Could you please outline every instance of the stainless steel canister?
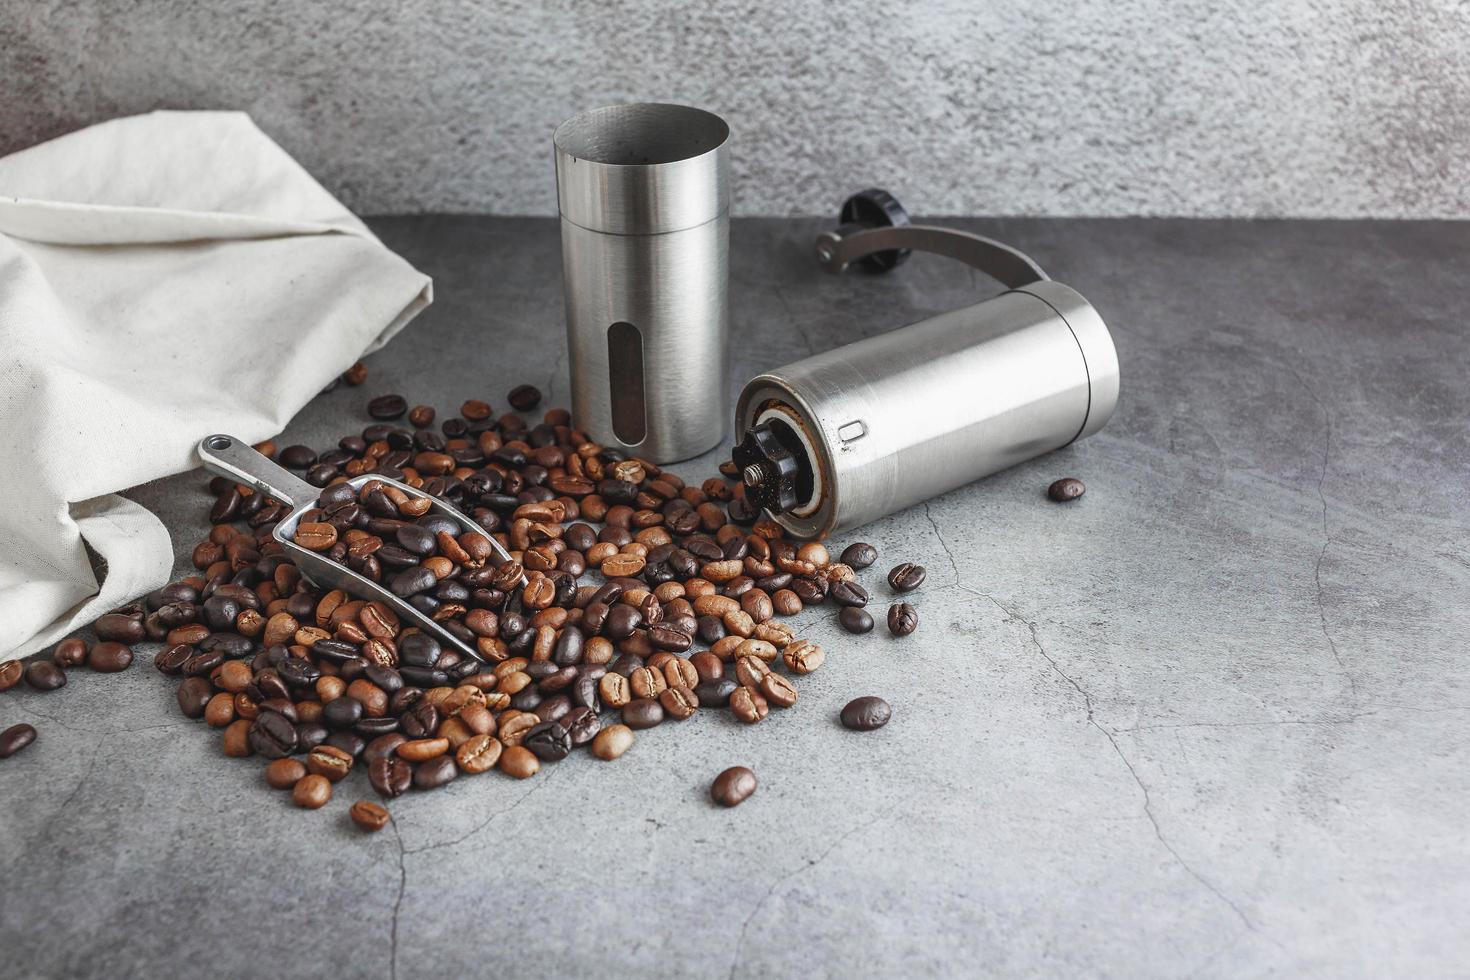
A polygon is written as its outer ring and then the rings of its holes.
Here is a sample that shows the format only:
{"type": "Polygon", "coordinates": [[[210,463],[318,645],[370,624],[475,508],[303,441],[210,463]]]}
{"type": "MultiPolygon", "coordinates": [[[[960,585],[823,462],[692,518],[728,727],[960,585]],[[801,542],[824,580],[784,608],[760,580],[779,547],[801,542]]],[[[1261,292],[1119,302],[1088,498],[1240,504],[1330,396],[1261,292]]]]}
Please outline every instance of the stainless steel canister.
{"type": "Polygon", "coordinates": [[[1027,256],[997,242],[950,229],[908,225],[906,215],[881,191],[865,191],[874,214],[890,211],[883,219],[847,224],[852,211],[844,207],[844,226],[817,239],[818,260],[834,272],[860,260],[882,272],[901,261],[909,249],[939,252],[988,272],[1011,288],[998,296],[775,369],[748,382],[736,407],[736,463],[742,468],[747,497],[798,537],[820,537],[840,528],[856,527],[1097,432],[1113,413],[1119,394],[1119,365],[1112,338],[1097,311],[1075,290],[1049,279],[1027,256]]]}
{"type": "Polygon", "coordinates": [[[573,407],[577,422],[593,439],[660,464],[700,455],[722,441],[729,415],[725,400],[728,354],[728,125],[713,113],[678,105],[645,103],[598,108],[565,121],[554,134],[573,407]]]}

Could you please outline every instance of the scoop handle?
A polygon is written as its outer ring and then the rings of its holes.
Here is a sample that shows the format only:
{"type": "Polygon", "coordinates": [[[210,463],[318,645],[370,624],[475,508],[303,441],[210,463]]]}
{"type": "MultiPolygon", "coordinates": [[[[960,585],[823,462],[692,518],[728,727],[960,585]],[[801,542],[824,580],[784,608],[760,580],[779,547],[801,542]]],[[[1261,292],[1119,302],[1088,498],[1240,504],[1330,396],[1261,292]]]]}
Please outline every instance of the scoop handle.
{"type": "Polygon", "coordinates": [[[321,491],[277,464],[238,438],[225,434],[215,434],[206,437],[198,443],[197,452],[206,470],[252,488],[289,505],[293,508],[309,506],[319,495],[321,491]]]}

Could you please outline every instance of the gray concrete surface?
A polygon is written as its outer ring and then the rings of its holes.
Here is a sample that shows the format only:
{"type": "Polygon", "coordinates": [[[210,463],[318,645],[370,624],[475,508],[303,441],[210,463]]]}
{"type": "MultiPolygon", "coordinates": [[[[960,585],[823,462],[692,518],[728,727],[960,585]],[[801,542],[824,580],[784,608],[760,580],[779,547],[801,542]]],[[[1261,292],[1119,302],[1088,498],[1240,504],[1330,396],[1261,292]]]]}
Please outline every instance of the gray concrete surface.
{"type": "MultiPolygon", "coordinates": [[[[260,761],[224,759],[215,733],[178,715],[170,683],[143,662],[114,678],[77,672],[61,693],[0,695],[0,725],[32,721],[40,741],[0,766],[0,946],[5,977],[636,976],[1463,976],[1470,956],[1463,911],[1470,906],[1470,665],[1467,345],[1460,308],[1470,239],[1454,224],[963,221],[1021,246],[1095,302],[1115,330],[1124,376],[1120,411],[1099,436],[864,529],[888,565],[905,558],[928,566],[920,631],[906,641],[841,635],[829,610],[804,613],[799,629],[829,647],[828,664],[801,683],[801,704],[749,730],[718,714],[649,732],[615,765],[579,755],[522,784],[490,774],[394,802],[395,828],[365,837],[347,823],[349,802],[371,792],[357,773],[325,811],[301,812],[263,784],[260,761]],[[733,763],[753,766],[762,788],[737,811],[717,811],[704,796],[711,777],[733,763]],[[894,703],[894,722],[869,736],[841,730],[835,714],[850,697],[875,692],[894,703]],[[1041,491],[1064,473],[1083,477],[1090,490],[1074,507],[1049,504],[1041,491]]],[[[386,241],[435,276],[437,304],[371,362],[370,384],[320,396],[285,435],[319,445],[362,423],[365,398],[391,389],[448,407],[531,379],[558,397],[566,392],[556,229],[550,221],[427,217],[374,221],[386,241]]],[[[830,278],[816,271],[805,251],[818,221],[736,221],[732,234],[736,377],[981,296],[987,287],[953,264],[919,257],[890,278],[830,278]]],[[[177,530],[181,556],[204,527],[203,478],[187,474],[136,491],[177,530]]],[[[678,468],[691,479],[711,471],[716,455],[678,468]]]]}
{"type": "Polygon", "coordinates": [[[825,214],[857,186],[878,182],[930,214],[1470,217],[1470,75],[1470,8],[1457,0],[1385,3],[1380,0],[1081,0],[1058,4],[796,0],[780,4],[689,4],[660,0],[518,2],[514,0],[332,0],[311,3],[96,0],[0,0],[0,153],[100,120],[160,108],[245,109],[334,193],[360,213],[471,212],[550,215],[555,207],[549,135],[558,121],[592,105],[641,100],[689,102],[725,114],[735,131],[736,209],[743,214],[825,214]]]}

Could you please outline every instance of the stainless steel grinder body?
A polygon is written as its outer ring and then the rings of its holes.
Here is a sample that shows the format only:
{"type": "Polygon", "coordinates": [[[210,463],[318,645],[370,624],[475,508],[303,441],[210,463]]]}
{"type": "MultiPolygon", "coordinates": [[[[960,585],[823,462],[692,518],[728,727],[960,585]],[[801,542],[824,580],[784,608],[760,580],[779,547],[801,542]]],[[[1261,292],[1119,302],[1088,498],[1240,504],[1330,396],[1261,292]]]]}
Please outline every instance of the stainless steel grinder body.
{"type": "Polygon", "coordinates": [[[593,439],[660,464],[703,454],[722,440],[728,418],[725,398],[728,356],[728,222],[729,218],[728,127],[719,117],[695,108],[660,104],[632,104],[595,109],[564,122],[554,135],[573,408],[578,423],[593,439]]]}
{"type": "Polygon", "coordinates": [[[818,240],[818,258],[834,271],[875,251],[909,248],[942,252],[990,272],[1014,288],[996,297],[790,364],[751,380],[736,408],[737,463],[743,467],[748,496],[796,536],[815,537],[866,523],[1090,435],[1103,426],[1117,405],[1119,378],[1116,350],[1102,318],[1078,292],[1048,279],[1027,257],[996,242],[946,229],[904,226],[867,230],[840,229],[818,240]]]}

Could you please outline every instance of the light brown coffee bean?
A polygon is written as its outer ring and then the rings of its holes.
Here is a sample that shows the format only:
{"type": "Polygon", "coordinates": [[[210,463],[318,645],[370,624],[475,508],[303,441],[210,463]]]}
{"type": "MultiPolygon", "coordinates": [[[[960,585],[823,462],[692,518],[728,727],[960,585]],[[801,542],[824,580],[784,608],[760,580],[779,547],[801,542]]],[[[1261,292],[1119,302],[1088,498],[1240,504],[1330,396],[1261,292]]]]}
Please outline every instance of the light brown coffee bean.
{"type": "Polygon", "coordinates": [[[531,751],[519,745],[506,747],[502,752],[498,763],[500,770],[513,777],[520,779],[528,778],[536,774],[540,767],[540,761],[531,751]]]}
{"type": "Polygon", "coordinates": [[[542,721],[534,712],[525,712],[513,715],[507,718],[507,714],[501,714],[499,721],[499,731],[498,738],[505,747],[520,746],[529,730],[542,721]]]}
{"type": "Polygon", "coordinates": [[[290,789],[302,778],[308,774],[303,763],[297,759],[288,757],[274,760],[266,766],[265,773],[267,783],[273,788],[280,790],[290,789]]]}
{"type": "Polygon", "coordinates": [[[332,784],[326,777],[316,774],[308,774],[300,779],[292,789],[292,802],[299,807],[309,809],[317,809],[325,806],[332,796],[332,784]]]}
{"type": "Polygon", "coordinates": [[[496,766],[501,756],[504,747],[497,739],[488,735],[481,734],[473,736],[459,746],[455,755],[457,765],[464,772],[473,774],[482,773],[496,766]]]}
{"type": "Polygon", "coordinates": [[[599,682],[599,693],[604,706],[611,708],[621,708],[632,700],[633,696],[628,680],[621,675],[611,672],[603,675],[599,682]]]}
{"type": "Polygon", "coordinates": [[[615,724],[601,730],[593,739],[591,749],[596,757],[605,761],[611,761],[618,758],[630,748],[635,739],[633,730],[623,724],[615,724]]]}
{"type": "Polygon", "coordinates": [[[420,762],[443,755],[449,750],[449,741],[444,738],[433,737],[411,740],[400,745],[397,750],[397,754],[402,758],[410,762],[420,762]]]}
{"type": "Polygon", "coordinates": [[[753,689],[758,689],[762,681],[770,672],[769,666],[759,658],[751,656],[741,656],[735,662],[735,675],[737,682],[753,689]]]}
{"type": "Polygon", "coordinates": [[[676,720],[683,720],[693,716],[698,709],[699,705],[698,699],[691,689],[682,685],[669,687],[660,693],[658,700],[667,715],[676,720]]]}
{"type": "Polygon", "coordinates": [[[731,695],[729,705],[733,715],[737,720],[747,724],[754,724],[766,718],[769,712],[769,703],[760,692],[745,686],[740,686],[731,695]]]}
{"type": "Polygon", "coordinates": [[[222,728],[231,724],[235,719],[235,711],[234,698],[232,694],[223,692],[213,695],[206,705],[203,718],[210,727],[222,728]]]}
{"type": "Polygon", "coordinates": [[[773,707],[786,708],[793,706],[797,700],[797,689],[784,676],[774,673],[769,673],[762,679],[759,690],[773,707]]]}
{"type": "Polygon", "coordinates": [[[322,776],[335,783],[346,777],[353,767],[354,757],[349,753],[329,745],[318,745],[309,752],[306,758],[306,767],[309,773],[322,776]]]}
{"type": "Polygon", "coordinates": [[[736,658],[752,657],[766,663],[772,663],[777,659],[778,651],[774,644],[755,638],[750,638],[742,641],[736,649],[736,658]]]}
{"type": "Polygon", "coordinates": [[[251,721],[247,719],[237,719],[225,727],[222,740],[225,756],[240,758],[247,757],[253,754],[253,749],[249,741],[249,731],[251,727],[251,721]]]}
{"type": "Polygon", "coordinates": [[[820,645],[804,640],[798,640],[787,645],[782,652],[782,660],[788,670],[795,674],[802,675],[808,674],[816,670],[825,662],[825,652],[820,645]]]}
{"type": "Polygon", "coordinates": [[[366,832],[373,833],[382,829],[390,822],[391,818],[388,810],[379,804],[368,800],[361,800],[354,803],[349,810],[349,816],[352,822],[360,829],[366,832]]]}
{"type": "Polygon", "coordinates": [[[336,543],[338,537],[336,527],[331,524],[318,522],[302,522],[297,528],[293,536],[294,542],[302,547],[312,551],[321,552],[330,550],[336,543]]]}
{"type": "Polygon", "coordinates": [[[8,690],[20,683],[24,673],[24,666],[21,661],[12,659],[0,663],[0,691],[8,690]]]}
{"type": "Polygon", "coordinates": [[[667,683],[662,673],[655,669],[646,666],[635,669],[629,677],[629,685],[635,698],[657,698],[667,687],[667,683]]]}

